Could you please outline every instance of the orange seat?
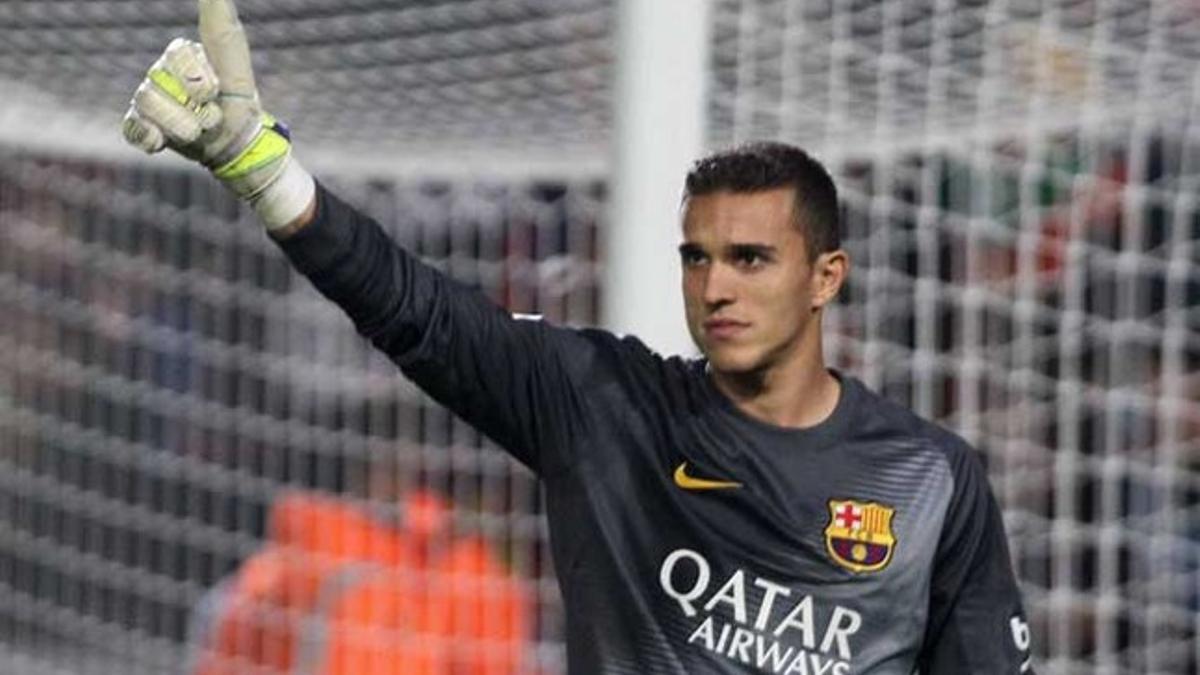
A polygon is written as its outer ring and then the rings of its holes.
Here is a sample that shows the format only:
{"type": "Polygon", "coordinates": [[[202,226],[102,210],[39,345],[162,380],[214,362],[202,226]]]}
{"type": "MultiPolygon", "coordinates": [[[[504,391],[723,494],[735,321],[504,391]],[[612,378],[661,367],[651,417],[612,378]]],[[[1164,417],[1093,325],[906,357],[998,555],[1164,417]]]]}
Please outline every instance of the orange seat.
{"type": "Polygon", "coordinates": [[[529,602],[523,588],[503,570],[480,539],[461,540],[431,562],[425,573],[417,575],[389,570],[375,575],[343,593],[331,609],[326,656],[315,672],[319,675],[509,675],[518,672],[522,647],[529,635],[529,602]]]}
{"type": "MultiPolygon", "coordinates": [[[[267,540],[262,550],[247,560],[229,582],[213,612],[192,675],[242,675],[246,673],[290,673],[299,665],[311,672],[312,664],[297,664],[301,652],[300,637],[306,623],[315,618],[327,619],[324,635],[317,636],[314,657],[330,664],[362,661],[365,646],[373,650],[380,641],[354,638],[358,633],[391,633],[389,658],[412,665],[394,673],[514,673],[516,658],[526,638],[527,603],[517,584],[491,555],[485,542],[477,539],[447,541],[448,508],[440,498],[425,492],[414,492],[405,499],[405,526],[397,528],[377,521],[357,508],[331,498],[296,493],[280,497],[273,506],[267,540]],[[433,649],[417,645],[454,644],[433,649]]],[[[357,673],[393,672],[354,668],[322,672],[357,673]]]]}
{"type": "Polygon", "coordinates": [[[194,675],[240,675],[251,671],[251,667],[265,668],[267,673],[288,673],[293,668],[301,623],[315,608],[321,585],[336,570],[336,564],[312,559],[305,560],[284,550],[271,548],[254,555],[244,563],[224,594],[213,618],[205,646],[193,670],[194,675]]]}

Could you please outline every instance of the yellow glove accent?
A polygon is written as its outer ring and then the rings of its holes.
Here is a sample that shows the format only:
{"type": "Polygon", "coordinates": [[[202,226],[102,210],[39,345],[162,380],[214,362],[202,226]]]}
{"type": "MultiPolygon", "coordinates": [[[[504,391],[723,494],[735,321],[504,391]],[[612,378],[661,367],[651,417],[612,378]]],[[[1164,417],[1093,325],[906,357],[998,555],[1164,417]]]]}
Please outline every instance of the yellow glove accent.
{"type": "Polygon", "coordinates": [[[152,68],[148,73],[148,77],[156,85],[180,104],[186,106],[189,102],[190,98],[182,82],[172,74],[161,68],[152,68]]]}
{"type": "Polygon", "coordinates": [[[224,180],[236,179],[279,159],[289,153],[290,143],[287,139],[270,126],[265,126],[268,120],[264,119],[264,126],[251,143],[234,158],[225,164],[213,170],[213,174],[219,179],[224,180]]]}

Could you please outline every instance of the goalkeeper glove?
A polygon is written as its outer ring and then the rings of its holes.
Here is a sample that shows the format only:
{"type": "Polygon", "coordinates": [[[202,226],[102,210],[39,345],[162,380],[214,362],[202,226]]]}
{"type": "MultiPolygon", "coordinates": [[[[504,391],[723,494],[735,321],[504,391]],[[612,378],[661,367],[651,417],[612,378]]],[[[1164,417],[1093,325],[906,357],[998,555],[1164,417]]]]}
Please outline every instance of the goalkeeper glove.
{"type": "Polygon", "coordinates": [[[313,179],[292,156],[289,131],[261,108],[252,68],[249,47],[232,0],[199,0],[199,23],[200,43],[182,39],[173,40],[137,89],[121,126],[126,141],[150,154],[168,147],[208,168],[223,183],[252,205],[269,230],[285,227],[305,212],[316,194],[313,179]]]}

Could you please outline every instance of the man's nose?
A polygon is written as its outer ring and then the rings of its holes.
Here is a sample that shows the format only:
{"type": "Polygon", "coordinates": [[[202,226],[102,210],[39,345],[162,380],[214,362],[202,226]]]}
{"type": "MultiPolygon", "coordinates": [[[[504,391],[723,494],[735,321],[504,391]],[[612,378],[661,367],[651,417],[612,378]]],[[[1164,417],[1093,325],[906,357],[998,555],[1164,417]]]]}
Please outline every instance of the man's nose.
{"type": "Polygon", "coordinates": [[[709,266],[705,280],[703,299],[707,305],[713,306],[727,304],[735,299],[735,292],[736,281],[732,270],[729,266],[718,263],[714,263],[709,266]]]}

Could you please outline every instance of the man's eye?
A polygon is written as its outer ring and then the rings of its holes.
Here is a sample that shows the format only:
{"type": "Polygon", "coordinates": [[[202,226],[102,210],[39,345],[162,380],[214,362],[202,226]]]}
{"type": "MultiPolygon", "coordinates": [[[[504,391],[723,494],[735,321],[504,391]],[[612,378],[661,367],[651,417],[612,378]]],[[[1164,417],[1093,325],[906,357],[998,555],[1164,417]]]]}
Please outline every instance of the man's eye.
{"type": "Polygon", "coordinates": [[[736,254],[735,259],[739,265],[749,267],[757,267],[766,262],[766,258],[761,253],[753,251],[741,251],[736,254]]]}
{"type": "Polygon", "coordinates": [[[706,261],[706,257],[701,251],[694,251],[686,250],[681,252],[681,261],[686,266],[694,266],[702,264],[706,261]]]}

